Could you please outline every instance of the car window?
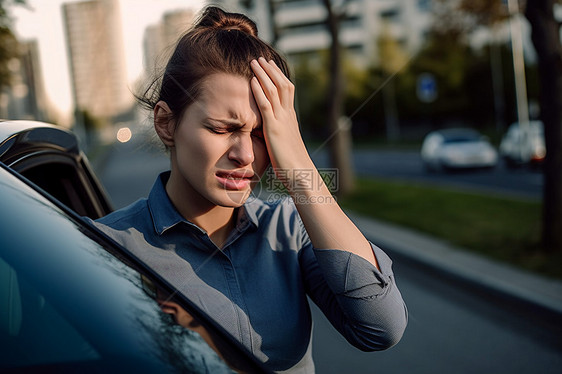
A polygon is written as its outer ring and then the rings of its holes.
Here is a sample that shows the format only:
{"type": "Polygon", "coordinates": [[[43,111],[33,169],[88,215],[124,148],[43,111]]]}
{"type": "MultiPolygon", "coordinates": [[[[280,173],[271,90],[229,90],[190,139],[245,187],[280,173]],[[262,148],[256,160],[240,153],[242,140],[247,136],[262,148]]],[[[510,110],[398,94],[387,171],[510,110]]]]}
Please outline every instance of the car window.
{"type": "Polygon", "coordinates": [[[11,167],[81,216],[85,216],[95,219],[100,217],[110,212],[111,208],[107,196],[102,192],[97,190],[96,183],[88,176],[83,167],[73,158],[55,154],[40,154],[28,159],[24,159],[11,167]]]}
{"type": "Polygon", "coordinates": [[[21,172],[21,174],[39,186],[58,200],[79,214],[85,216],[90,213],[89,199],[85,198],[87,195],[85,190],[74,165],[58,162],[60,163],[51,163],[38,165],[21,172]]]}
{"type": "Polygon", "coordinates": [[[90,343],[80,335],[78,331],[62,317],[49,301],[31,284],[26,277],[19,274],[6,262],[0,258],[0,296],[2,301],[0,315],[0,344],[3,358],[0,365],[5,368],[13,367],[42,365],[51,363],[94,360],[100,359],[100,355],[90,343]]]}
{"type": "Polygon", "coordinates": [[[444,143],[450,144],[457,143],[476,142],[482,140],[477,136],[473,136],[462,135],[458,136],[450,136],[445,138],[444,143]]]}
{"type": "Polygon", "coordinates": [[[150,372],[231,373],[234,368],[246,372],[263,372],[260,367],[200,311],[194,309],[188,301],[173,293],[173,289],[140,263],[136,262],[79,217],[56,206],[4,169],[0,169],[0,259],[0,370],[17,368],[31,371],[114,372],[118,366],[124,372],[150,372]]]}
{"type": "MultiPolygon", "coordinates": [[[[145,367],[158,367],[160,362],[172,369],[182,372],[207,373],[229,373],[233,372],[224,361],[228,354],[227,349],[220,350],[221,344],[200,322],[185,310],[177,300],[157,288],[151,280],[107,254],[100,252],[99,265],[112,272],[120,282],[109,282],[122,295],[122,299],[117,305],[107,292],[107,300],[102,297],[85,305],[73,295],[28,273],[24,267],[17,270],[0,258],[0,293],[2,308],[0,315],[0,345],[3,358],[0,364],[0,368],[46,368],[73,369],[114,367],[116,357],[123,361],[119,364],[126,368],[137,368],[138,363],[125,360],[138,360],[137,352],[142,352],[145,367]],[[108,308],[118,308],[113,316],[117,324],[103,317],[104,313],[97,315],[92,311],[106,303],[108,308]],[[109,341],[118,333],[124,347],[135,342],[135,346],[130,349],[115,349],[109,341]],[[110,331],[118,324],[122,331],[110,331]],[[106,335],[96,334],[94,330],[105,331],[106,335]],[[147,283],[155,293],[147,292],[147,283]],[[58,291],[49,293],[49,289],[58,291]]],[[[80,286],[86,294],[91,293],[92,298],[103,296],[82,282],[80,286]]]]}

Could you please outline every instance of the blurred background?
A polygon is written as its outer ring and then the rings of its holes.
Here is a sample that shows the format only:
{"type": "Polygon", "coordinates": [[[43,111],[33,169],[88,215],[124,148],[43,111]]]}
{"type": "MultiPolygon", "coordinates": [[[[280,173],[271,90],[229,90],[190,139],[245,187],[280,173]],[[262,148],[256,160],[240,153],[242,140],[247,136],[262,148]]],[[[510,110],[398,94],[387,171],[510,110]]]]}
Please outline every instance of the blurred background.
{"type": "MultiPolygon", "coordinates": [[[[560,31],[562,8],[558,1],[471,0],[221,0],[212,3],[250,16],[257,24],[261,36],[288,57],[297,91],[297,111],[305,140],[317,167],[338,169],[337,197],[344,208],[353,213],[432,238],[456,249],[508,266],[559,287],[562,271],[562,83],[560,31]]],[[[167,155],[152,145],[150,114],[137,107],[134,98],[161,69],[179,36],[191,25],[200,8],[212,2],[201,0],[0,0],[0,118],[39,120],[63,126],[76,132],[117,209],[147,194],[157,174],[168,167],[167,155]]],[[[492,305],[489,294],[466,287],[454,288],[409,261],[396,261],[395,269],[410,309],[411,324],[402,344],[378,356],[362,356],[346,347],[319,316],[315,337],[323,345],[316,355],[319,372],[373,372],[372,367],[389,372],[557,372],[562,361],[560,343],[554,343],[552,326],[533,322],[540,318],[532,308],[522,314],[511,305],[492,305]]]]}
{"type": "MultiPolygon", "coordinates": [[[[552,276],[562,277],[560,264],[562,249],[562,162],[560,103],[559,69],[538,66],[561,51],[558,24],[562,10],[557,1],[545,1],[539,13],[518,0],[398,0],[225,0],[213,2],[227,9],[247,14],[259,24],[260,36],[278,48],[290,61],[297,90],[297,108],[303,135],[318,167],[335,167],[339,172],[337,195],[345,205],[359,208],[363,212],[444,238],[464,247],[552,276]],[[436,191],[410,191],[411,201],[407,201],[404,194],[377,199],[372,182],[387,192],[395,188],[379,184],[399,181],[416,182],[416,186],[453,186],[457,192],[478,192],[489,197],[517,198],[511,205],[498,200],[482,202],[482,207],[497,207],[475,212],[474,203],[461,203],[458,197],[428,199],[436,191]],[[537,19],[534,30],[529,19],[537,19]],[[441,210],[452,206],[451,213],[441,210]]],[[[150,116],[136,105],[133,94],[142,92],[148,82],[160,73],[177,39],[190,26],[205,0],[103,0],[93,1],[35,0],[1,0],[0,117],[12,119],[33,119],[57,124],[76,131],[88,153],[97,154],[109,144],[128,141],[151,132],[150,116]]]]}

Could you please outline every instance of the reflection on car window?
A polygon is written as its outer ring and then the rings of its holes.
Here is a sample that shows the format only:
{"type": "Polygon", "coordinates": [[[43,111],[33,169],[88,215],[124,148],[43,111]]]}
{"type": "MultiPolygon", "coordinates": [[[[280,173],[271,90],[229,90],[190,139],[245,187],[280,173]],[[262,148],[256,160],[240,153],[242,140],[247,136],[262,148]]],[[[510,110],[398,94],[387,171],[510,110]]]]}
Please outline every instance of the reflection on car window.
{"type": "Polygon", "coordinates": [[[2,354],[1,367],[12,367],[42,365],[51,363],[90,360],[95,360],[100,358],[99,354],[57,311],[28,281],[25,276],[16,273],[14,269],[0,258],[0,292],[1,304],[0,317],[0,347],[2,354]]]}
{"type": "MultiPolygon", "coordinates": [[[[176,341],[169,342],[170,345],[186,347],[189,348],[189,340],[194,342],[190,344],[202,345],[203,344],[211,347],[221,360],[227,363],[238,372],[255,372],[256,368],[249,366],[247,361],[240,357],[238,351],[234,350],[224,338],[220,336],[212,329],[207,328],[204,321],[200,321],[181,306],[181,301],[176,300],[175,295],[168,292],[154,284],[150,279],[145,276],[141,276],[142,286],[147,295],[156,300],[161,309],[164,314],[168,315],[170,323],[166,326],[176,332],[161,334],[167,337],[181,337],[176,341]],[[182,343],[182,339],[187,340],[182,343]]],[[[213,373],[222,373],[220,366],[212,370],[213,373]]],[[[213,354],[205,359],[217,359],[213,354]]]]}
{"type": "MultiPolygon", "coordinates": [[[[107,352],[95,338],[89,341],[87,332],[80,332],[67,319],[75,322],[76,312],[83,308],[79,305],[72,305],[77,310],[69,310],[66,316],[58,312],[61,299],[50,300],[44,297],[27,278],[25,272],[17,272],[4,260],[0,259],[0,296],[2,308],[0,312],[0,347],[3,357],[0,364],[0,368],[30,367],[41,368],[45,366],[70,369],[80,368],[83,362],[98,362],[100,367],[111,367],[115,359],[114,352],[107,352]]],[[[168,300],[162,299],[160,305],[146,293],[146,283],[154,284],[103,250],[97,262],[112,271],[121,279],[134,286],[125,290],[124,298],[130,301],[125,311],[135,336],[147,349],[146,353],[148,357],[153,356],[173,369],[180,372],[201,373],[229,373],[233,372],[224,362],[208,332],[177,303],[167,296],[168,300]],[[172,305],[176,308],[174,313],[169,312],[172,305]]],[[[87,313],[82,316],[101,329],[105,327],[93,316],[87,313]]],[[[119,289],[124,285],[116,285],[119,289]]]]}

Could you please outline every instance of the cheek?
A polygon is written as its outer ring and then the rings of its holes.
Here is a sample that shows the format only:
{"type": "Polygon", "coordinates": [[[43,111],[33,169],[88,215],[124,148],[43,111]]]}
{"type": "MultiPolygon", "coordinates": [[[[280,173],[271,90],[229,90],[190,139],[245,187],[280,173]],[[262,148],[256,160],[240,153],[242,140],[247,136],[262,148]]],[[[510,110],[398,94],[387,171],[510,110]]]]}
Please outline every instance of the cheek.
{"type": "Polygon", "coordinates": [[[215,137],[209,136],[203,132],[194,132],[184,137],[183,140],[184,153],[189,160],[188,161],[193,165],[203,165],[215,161],[219,158],[224,147],[222,143],[218,141],[215,137]]]}
{"type": "Polygon", "coordinates": [[[266,169],[270,162],[269,155],[264,141],[256,140],[253,144],[254,158],[254,162],[256,166],[256,171],[262,174],[265,169],[266,169]]]}

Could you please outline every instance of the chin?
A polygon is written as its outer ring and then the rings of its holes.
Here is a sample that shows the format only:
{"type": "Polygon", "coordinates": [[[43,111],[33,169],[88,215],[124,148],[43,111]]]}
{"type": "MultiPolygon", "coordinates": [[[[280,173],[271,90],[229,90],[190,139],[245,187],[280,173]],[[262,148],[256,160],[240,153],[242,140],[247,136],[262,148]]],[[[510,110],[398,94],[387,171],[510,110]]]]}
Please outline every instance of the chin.
{"type": "Polygon", "coordinates": [[[223,207],[229,207],[236,208],[242,206],[246,201],[250,195],[251,191],[249,188],[248,190],[238,191],[224,191],[221,197],[216,199],[216,204],[223,207]]]}

